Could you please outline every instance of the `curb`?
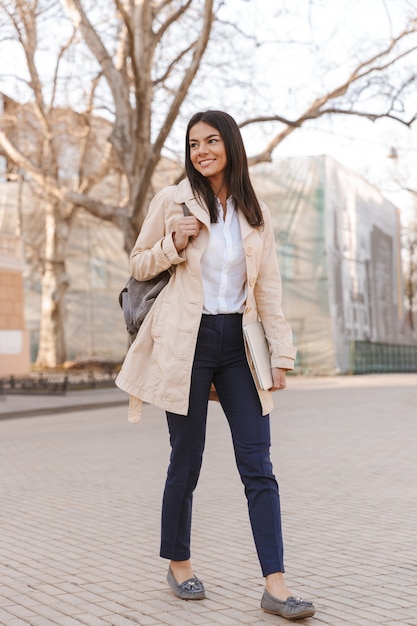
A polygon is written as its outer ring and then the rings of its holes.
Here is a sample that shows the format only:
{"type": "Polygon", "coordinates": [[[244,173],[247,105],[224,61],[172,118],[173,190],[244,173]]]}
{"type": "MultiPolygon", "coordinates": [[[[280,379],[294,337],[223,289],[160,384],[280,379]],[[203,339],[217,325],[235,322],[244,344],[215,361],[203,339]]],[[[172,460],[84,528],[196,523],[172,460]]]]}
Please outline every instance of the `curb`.
{"type": "Polygon", "coordinates": [[[126,400],[118,400],[114,401],[89,403],[84,404],[61,406],[37,408],[33,409],[17,410],[8,412],[0,413],[0,421],[10,419],[26,417],[33,417],[54,414],[88,410],[112,407],[126,405],[128,404],[128,399],[126,400]]]}

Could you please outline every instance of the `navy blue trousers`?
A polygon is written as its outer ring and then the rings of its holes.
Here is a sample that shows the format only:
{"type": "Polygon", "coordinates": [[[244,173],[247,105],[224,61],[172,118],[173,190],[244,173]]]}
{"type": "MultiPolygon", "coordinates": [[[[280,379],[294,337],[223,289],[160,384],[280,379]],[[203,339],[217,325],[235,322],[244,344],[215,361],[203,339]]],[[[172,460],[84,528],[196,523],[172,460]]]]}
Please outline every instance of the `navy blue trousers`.
{"type": "Polygon", "coordinates": [[[230,427],[237,466],[245,489],[252,531],[263,575],[284,571],[282,534],[279,491],[270,459],[270,429],[269,416],[263,416],[259,399],[245,355],[241,314],[225,315],[202,315],[192,372],[188,416],[183,416],[167,412],[167,419],[170,436],[171,452],[162,504],[161,557],[178,561],[189,559],[193,494],[199,477],[205,443],[206,423],[210,386],[213,381],[230,427]]]}

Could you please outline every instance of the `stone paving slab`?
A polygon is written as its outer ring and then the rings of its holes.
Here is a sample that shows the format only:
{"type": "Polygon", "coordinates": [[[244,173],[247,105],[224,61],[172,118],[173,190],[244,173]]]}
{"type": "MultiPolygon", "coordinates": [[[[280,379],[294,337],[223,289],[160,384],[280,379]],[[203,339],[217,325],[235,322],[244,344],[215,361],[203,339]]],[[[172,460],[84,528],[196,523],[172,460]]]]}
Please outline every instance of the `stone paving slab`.
{"type": "MultiPolygon", "coordinates": [[[[286,620],[262,612],[259,607],[263,583],[250,531],[242,485],[237,474],[226,420],[216,402],[210,405],[207,444],[202,473],[194,500],[193,551],[194,569],[207,585],[207,599],[200,602],[180,602],[169,591],[165,578],[167,563],[158,557],[160,504],[169,450],[164,413],[148,405],[138,426],[127,423],[126,404],[101,406],[115,398],[96,391],[97,408],[77,403],[66,414],[54,414],[52,405],[44,405],[45,415],[0,421],[0,625],[5,626],[133,626],[261,626],[289,624],[286,620]]],[[[317,616],[302,623],[337,626],[417,625],[417,374],[330,378],[289,377],[287,391],[275,394],[276,408],[272,415],[273,446],[272,455],[281,490],[288,584],[296,594],[315,600],[317,616]]]]}

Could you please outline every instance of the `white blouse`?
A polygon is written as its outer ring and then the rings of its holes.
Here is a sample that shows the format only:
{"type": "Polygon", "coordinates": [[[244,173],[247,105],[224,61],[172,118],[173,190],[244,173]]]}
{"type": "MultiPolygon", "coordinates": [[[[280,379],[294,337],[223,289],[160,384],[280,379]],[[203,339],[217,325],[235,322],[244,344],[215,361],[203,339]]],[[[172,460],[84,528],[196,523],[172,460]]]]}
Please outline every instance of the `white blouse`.
{"type": "Polygon", "coordinates": [[[204,294],[203,313],[212,315],[219,314],[243,313],[247,295],[245,255],[238,216],[233,198],[229,197],[226,205],[227,209],[225,222],[223,216],[223,210],[220,201],[216,198],[219,218],[218,223],[210,223],[210,232],[209,243],[201,259],[201,268],[204,294]]]}

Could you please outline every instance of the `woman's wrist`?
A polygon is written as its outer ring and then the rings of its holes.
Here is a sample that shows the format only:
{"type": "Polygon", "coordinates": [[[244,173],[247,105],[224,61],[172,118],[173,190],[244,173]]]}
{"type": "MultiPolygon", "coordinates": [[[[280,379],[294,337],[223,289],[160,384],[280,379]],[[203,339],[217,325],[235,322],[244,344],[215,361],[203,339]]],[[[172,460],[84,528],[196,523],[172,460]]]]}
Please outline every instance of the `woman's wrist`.
{"type": "Polygon", "coordinates": [[[182,252],[184,249],[184,247],[180,247],[177,241],[176,240],[176,231],[173,231],[172,234],[172,240],[175,247],[178,253],[182,252]]]}

